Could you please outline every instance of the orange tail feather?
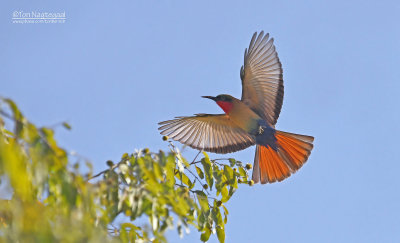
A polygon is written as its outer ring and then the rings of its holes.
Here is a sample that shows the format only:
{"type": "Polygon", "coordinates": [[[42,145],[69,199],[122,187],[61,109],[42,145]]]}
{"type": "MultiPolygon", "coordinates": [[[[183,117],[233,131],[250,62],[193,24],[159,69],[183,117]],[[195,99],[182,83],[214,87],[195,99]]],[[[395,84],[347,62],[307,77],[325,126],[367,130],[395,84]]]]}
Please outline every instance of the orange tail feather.
{"type": "Polygon", "coordinates": [[[312,141],[313,143],[314,138],[310,136],[296,134],[279,131],[276,131],[275,136],[277,140],[277,151],[269,147],[257,145],[256,150],[253,173],[252,178],[255,183],[261,182],[263,184],[268,183],[272,183],[277,181],[281,181],[297,171],[307,160],[313,147],[312,141]]]}

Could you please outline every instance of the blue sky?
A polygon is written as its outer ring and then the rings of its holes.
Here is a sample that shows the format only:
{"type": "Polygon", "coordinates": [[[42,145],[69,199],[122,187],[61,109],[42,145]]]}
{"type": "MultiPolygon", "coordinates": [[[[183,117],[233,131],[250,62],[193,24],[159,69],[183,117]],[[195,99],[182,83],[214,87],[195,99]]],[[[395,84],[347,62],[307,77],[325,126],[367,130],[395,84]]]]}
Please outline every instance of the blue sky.
{"type": "MultiPolygon", "coordinates": [[[[175,116],[199,113],[219,113],[220,109],[209,100],[203,100],[200,96],[227,93],[240,98],[241,92],[239,70],[243,60],[243,53],[255,31],[265,30],[273,36],[284,69],[285,93],[283,108],[276,127],[281,130],[315,136],[315,147],[308,162],[298,173],[281,183],[252,187],[242,186],[228,204],[230,212],[227,228],[227,242],[400,242],[400,200],[398,172],[400,168],[399,148],[400,120],[399,106],[400,74],[400,2],[396,1],[298,1],[88,1],[3,1],[0,5],[0,28],[2,35],[0,39],[0,95],[14,99],[27,116],[38,125],[50,125],[66,120],[74,127],[70,132],[57,128],[57,135],[61,145],[90,158],[98,171],[105,168],[104,162],[109,159],[118,160],[122,153],[132,151],[136,148],[167,149],[157,130],[157,123],[175,116]],[[13,24],[11,18],[14,11],[66,12],[67,21],[63,24],[13,24]]],[[[253,163],[254,151],[254,147],[230,156],[246,162],[253,163]]],[[[197,241],[200,235],[193,231],[182,242],[197,241]]],[[[168,235],[172,243],[179,240],[174,231],[168,235]]],[[[194,151],[187,151],[186,157],[194,157],[194,151]]]]}

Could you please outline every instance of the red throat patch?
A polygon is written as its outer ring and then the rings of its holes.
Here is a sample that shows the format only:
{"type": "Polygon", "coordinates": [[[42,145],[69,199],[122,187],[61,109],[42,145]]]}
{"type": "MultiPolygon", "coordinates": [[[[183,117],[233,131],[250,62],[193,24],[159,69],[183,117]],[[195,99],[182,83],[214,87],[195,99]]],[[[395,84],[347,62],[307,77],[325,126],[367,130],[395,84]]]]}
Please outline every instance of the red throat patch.
{"type": "Polygon", "coordinates": [[[233,103],[232,102],[222,101],[217,101],[216,103],[223,109],[226,114],[228,114],[232,108],[233,107],[233,103]]]}

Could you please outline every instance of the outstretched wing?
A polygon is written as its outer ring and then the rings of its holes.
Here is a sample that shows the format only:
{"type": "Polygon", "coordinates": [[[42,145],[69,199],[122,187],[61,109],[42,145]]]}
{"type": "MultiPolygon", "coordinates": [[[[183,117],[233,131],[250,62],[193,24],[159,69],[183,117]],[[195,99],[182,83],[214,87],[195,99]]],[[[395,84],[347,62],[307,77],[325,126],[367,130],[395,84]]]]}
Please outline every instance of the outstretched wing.
{"type": "Polygon", "coordinates": [[[263,30],[257,37],[257,32],[253,35],[248,49],[246,48],[244,56],[244,66],[241,67],[242,93],[242,101],[271,125],[275,125],[280,113],[282,105],[284,92],[282,67],[273,43],[273,38],[269,39],[269,34],[264,35],[263,30]]]}
{"type": "Polygon", "coordinates": [[[229,153],[245,149],[246,148],[255,144],[255,138],[234,124],[226,114],[219,114],[215,115],[209,114],[196,114],[195,116],[187,117],[178,117],[173,120],[164,121],[159,123],[160,126],[161,134],[166,135],[173,139],[196,149],[222,154],[229,153]]]}

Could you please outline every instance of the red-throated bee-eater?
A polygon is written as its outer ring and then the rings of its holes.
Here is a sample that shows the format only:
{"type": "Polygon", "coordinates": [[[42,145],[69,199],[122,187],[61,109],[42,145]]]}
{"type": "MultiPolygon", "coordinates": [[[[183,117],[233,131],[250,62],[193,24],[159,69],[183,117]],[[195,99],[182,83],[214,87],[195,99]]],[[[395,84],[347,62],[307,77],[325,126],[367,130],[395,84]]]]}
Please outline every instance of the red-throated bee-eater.
{"type": "Polygon", "coordinates": [[[215,101],[226,114],[198,114],[188,117],[182,117],[158,123],[162,134],[193,148],[210,152],[225,154],[245,149],[256,144],[256,149],[252,179],[256,183],[260,182],[264,184],[283,180],[302,167],[308,158],[313,147],[313,137],[280,131],[274,128],[281,110],[284,91],[282,67],[273,43],[273,38],[269,38],[269,34],[264,35],[263,31],[258,35],[254,33],[249,46],[244,55],[244,64],[241,68],[240,75],[242,82],[242,96],[241,100],[226,94],[222,94],[215,97],[209,96],[202,96],[215,101]]]}

